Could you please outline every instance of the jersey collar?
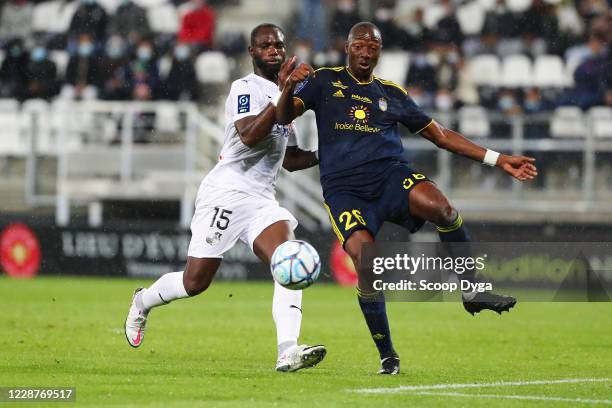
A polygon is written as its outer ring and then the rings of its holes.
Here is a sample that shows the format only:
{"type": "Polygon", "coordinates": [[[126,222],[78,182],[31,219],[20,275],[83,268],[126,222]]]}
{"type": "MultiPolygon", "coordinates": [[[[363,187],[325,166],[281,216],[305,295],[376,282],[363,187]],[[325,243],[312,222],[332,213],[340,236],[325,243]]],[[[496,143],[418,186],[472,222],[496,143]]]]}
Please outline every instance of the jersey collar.
{"type": "Polygon", "coordinates": [[[363,82],[359,81],[351,72],[348,66],[344,68],[346,69],[345,70],[350,77],[359,85],[366,85],[371,83],[374,81],[375,77],[373,73],[372,72],[371,77],[369,81],[363,82]]]}

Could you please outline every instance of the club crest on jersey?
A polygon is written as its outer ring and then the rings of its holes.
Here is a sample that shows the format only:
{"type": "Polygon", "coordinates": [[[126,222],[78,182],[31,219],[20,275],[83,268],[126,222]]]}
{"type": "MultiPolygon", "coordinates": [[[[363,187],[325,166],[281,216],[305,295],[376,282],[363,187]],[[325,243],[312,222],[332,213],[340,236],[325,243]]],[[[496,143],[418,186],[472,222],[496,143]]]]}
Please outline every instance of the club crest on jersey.
{"type": "Polygon", "coordinates": [[[248,94],[238,95],[238,105],[237,110],[238,114],[250,112],[250,95],[248,94]]]}
{"type": "Polygon", "coordinates": [[[218,232],[211,232],[206,238],[206,242],[210,245],[214,245],[218,243],[220,240],[222,236],[222,234],[218,232]]]}
{"type": "Polygon", "coordinates": [[[388,106],[385,98],[380,98],[378,102],[379,106],[379,107],[382,111],[386,111],[388,106]]]}

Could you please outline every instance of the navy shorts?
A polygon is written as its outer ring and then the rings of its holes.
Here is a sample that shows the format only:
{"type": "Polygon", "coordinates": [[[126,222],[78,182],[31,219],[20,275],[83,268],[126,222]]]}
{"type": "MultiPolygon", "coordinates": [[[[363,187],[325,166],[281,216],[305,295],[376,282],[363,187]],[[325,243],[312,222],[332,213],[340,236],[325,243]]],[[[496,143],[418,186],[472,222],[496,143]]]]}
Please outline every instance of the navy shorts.
{"type": "Polygon", "coordinates": [[[374,198],[364,196],[354,192],[346,191],[341,191],[331,194],[324,202],[325,207],[328,212],[333,230],[342,246],[354,231],[365,229],[375,237],[385,220],[407,228],[412,233],[418,231],[425,221],[410,214],[408,195],[415,186],[424,181],[430,181],[425,175],[412,169],[405,164],[394,167],[381,181],[378,188],[381,193],[374,198]]]}

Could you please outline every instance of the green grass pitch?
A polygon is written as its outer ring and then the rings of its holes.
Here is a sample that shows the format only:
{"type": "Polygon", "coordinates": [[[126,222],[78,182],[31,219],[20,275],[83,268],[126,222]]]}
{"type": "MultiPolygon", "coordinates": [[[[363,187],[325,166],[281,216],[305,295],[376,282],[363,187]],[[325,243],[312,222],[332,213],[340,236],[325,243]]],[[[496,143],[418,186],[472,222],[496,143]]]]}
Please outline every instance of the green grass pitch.
{"type": "Polygon", "coordinates": [[[379,362],[352,290],[322,283],[304,291],[302,343],[324,343],[328,348],[327,358],[316,368],[295,373],[275,373],[274,368],[276,356],[275,331],[271,316],[272,283],[216,283],[199,297],[175,302],[152,311],[144,343],[138,350],[128,347],[122,327],[134,288],[152,281],[93,278],[39,278],[32,280],[0,279],[0,386],[77,387],[77,403],[46,404],[50,406],[215,407],[312,407],[316,406],[379,407],[389,406],[452,407],[608,406],[612,404],[612,303],[519,303],[511,313],[502,316],[486,311],[472,318],[459,303],[392,303],[388,306],[394,342],[403,362],[401,376],[375,376],[379,362]],[[363,393],[356,390],[388,387],[398,392],[363,393]],[[490,386],[452,387],[446,384],[482,383],[490,386]],[[592,379],[596,381],[553,383],[561,379],[592,379]],[[441,385],[436,388],[413,389],[409,387],[441,385]],[[495,382],[520,382],[516,384],[490,385],[495,382]],[[543,381],[538,384],[522,384],[531,381],[543,381]]]}

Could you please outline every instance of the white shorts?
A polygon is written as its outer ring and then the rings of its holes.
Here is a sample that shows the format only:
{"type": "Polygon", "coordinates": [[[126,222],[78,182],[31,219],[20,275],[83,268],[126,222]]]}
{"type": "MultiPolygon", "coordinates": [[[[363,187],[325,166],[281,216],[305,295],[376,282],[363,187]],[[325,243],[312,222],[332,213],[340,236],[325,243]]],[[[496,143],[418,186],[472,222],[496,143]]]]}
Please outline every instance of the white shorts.
{"type": "Polygon", "coordinates": [[[276,222],[284,220],[288,221],[292,229],[296,228],[298,223],[294,216],[286,209],[280,206],[276,200],[257,196],[242,192],[222,189],[208,185],[202,184],[198,192],[194,214],[191,224],[192,235],[187,256],[199,258],[222,258],[224,253],[233,247],[239,239],[247,244],[253,251],[253,243],[263,230],[276,222]]]}

